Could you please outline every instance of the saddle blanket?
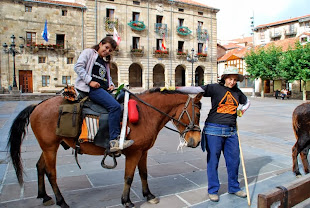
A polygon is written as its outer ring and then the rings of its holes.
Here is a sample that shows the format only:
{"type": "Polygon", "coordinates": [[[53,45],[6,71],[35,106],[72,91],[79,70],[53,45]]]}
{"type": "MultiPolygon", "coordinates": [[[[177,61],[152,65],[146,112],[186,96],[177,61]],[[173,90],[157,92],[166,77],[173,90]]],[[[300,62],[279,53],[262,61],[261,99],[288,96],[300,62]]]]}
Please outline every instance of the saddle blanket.
{"type": "Polygon", "coordinates": [[[80,143],[87,142],[94,142],[94,139],[99,129],[99,117],[94,115],[86,115],[83,120],[83,121],[81,129],[81,133],[79,137],[79,141],[80,143]]]}

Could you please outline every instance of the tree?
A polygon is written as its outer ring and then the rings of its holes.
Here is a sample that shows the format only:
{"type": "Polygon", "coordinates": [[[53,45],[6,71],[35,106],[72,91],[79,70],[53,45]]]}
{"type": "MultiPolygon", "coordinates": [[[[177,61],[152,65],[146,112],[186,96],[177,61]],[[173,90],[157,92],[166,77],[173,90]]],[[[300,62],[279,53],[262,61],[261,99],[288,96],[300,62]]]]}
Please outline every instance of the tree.
{"type": "Polygon", "coordinates": [[[281,59],[279,66],[280,67],[282,72],[282,76],[287,80],[291,82],[295,80],[301,80],[302,84],[303,98],[304,101],[306,101],[306,82],[310,80],[310,43],[303,45],[298,41],[297,41],[295,45],[295,49],[288,50],[286,53],[284,53],[281,59]]]}
{"type": "Polygon", "coordinates": [[[261,48],[257,50],[253,50],[248,54],[245,57],[245,61],[247,65],[247,71],[252,78],[261,78],[262,80],[261,92],[261,96],[264,97],[264,80],[272,79],[276,79],[281,77],[281,71],[279,67],[278,66],[282,52],[282,51],[281,47],[277,47],[273,45],[271,45],[271,46],[265,49],[266,48],[261,48]]]}

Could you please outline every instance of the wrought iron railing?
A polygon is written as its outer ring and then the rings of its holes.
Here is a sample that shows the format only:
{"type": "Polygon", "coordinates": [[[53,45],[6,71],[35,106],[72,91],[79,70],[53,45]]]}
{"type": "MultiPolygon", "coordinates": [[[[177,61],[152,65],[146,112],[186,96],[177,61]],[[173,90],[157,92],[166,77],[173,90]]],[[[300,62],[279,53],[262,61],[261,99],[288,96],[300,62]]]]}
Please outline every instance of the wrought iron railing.
{"type": "Polygon", "coordinates": [[[113,18],[105,17],[104,21],[105,23],[105,30],[110,33],[113,33],[114,31],[114,26],[118,31],[119,22],[117,18],[113,18]]]}
{"type": "Polygon", "coordinates": [[[138,48],[131,46],[130,49],[130,53],[134,56],[140,57],[144,55],[144,46],[143,46],[139,48],[138,48]]]}
{"type": "Polygon", "coordinates": [[[167,36],[167,30],[168,32],[167,28],[167,24],[159,23],[155,23],[155,31],[158,35],[162,37],[162,36],[166,35],[164,36],[167,36]]]}
{"type": "Polygon", "coordinates": [[[203,29],[200,27],[198,27],[197,30],[197,40],[200,41],[205,41],[209,38],[208,35],[209,37],[207,29],[203,29]]]}

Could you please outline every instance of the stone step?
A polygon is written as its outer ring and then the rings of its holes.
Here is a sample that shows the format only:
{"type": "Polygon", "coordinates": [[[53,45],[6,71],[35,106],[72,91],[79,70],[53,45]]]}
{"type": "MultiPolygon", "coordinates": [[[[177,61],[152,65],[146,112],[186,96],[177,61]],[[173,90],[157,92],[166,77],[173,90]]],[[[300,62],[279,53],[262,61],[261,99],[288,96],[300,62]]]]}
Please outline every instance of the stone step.
{"type": "MultiPolygon", "coordinates": [[[[299,180],[303,180],[307,177],[310,177],[310,175],[305,175],[300,178],[296,178],[294,174],[290,170],[281,174],[273,176],[261,181],[256,182],[255,180],[249,184],[249,190],[251,203],[251,207],[257,207],[258,194],[266,193],[280,185],[285,187],[290,184],[298,182],[299,180]]],[[[233,208],[246,207],[248,206],[247,199],[240,198],[235,196],[231,194],[227,193],[220,195],[220,202],[214,202],[207,200],[201,203],[195,205],[190,207],[196,208],[215,207],[228,207],[233,208]]],[[[310,200],[307,200],[293,207],[298,208],[310,206],[310,200]]],[[[244,190],[245,192],[245,187],[244,190]]]]}

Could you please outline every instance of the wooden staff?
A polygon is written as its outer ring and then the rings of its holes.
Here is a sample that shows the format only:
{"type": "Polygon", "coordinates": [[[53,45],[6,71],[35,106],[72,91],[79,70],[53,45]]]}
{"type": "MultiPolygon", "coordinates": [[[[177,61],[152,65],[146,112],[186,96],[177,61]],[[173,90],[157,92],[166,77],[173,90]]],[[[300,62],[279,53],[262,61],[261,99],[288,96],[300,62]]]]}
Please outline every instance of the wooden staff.
{"type": "Polygon", "coordinates": [[[238,124],[235,126],[237,127],[237,131],[239,144],[240,156],[242,164],[243,171],[245,183],[246,190],[247,196],[248,206],[250,206],[251,205],[249,192],[247,178],[245,166],[244,161],[243,154],[242,150],[240,137],[239,132],[238,124]]]}

